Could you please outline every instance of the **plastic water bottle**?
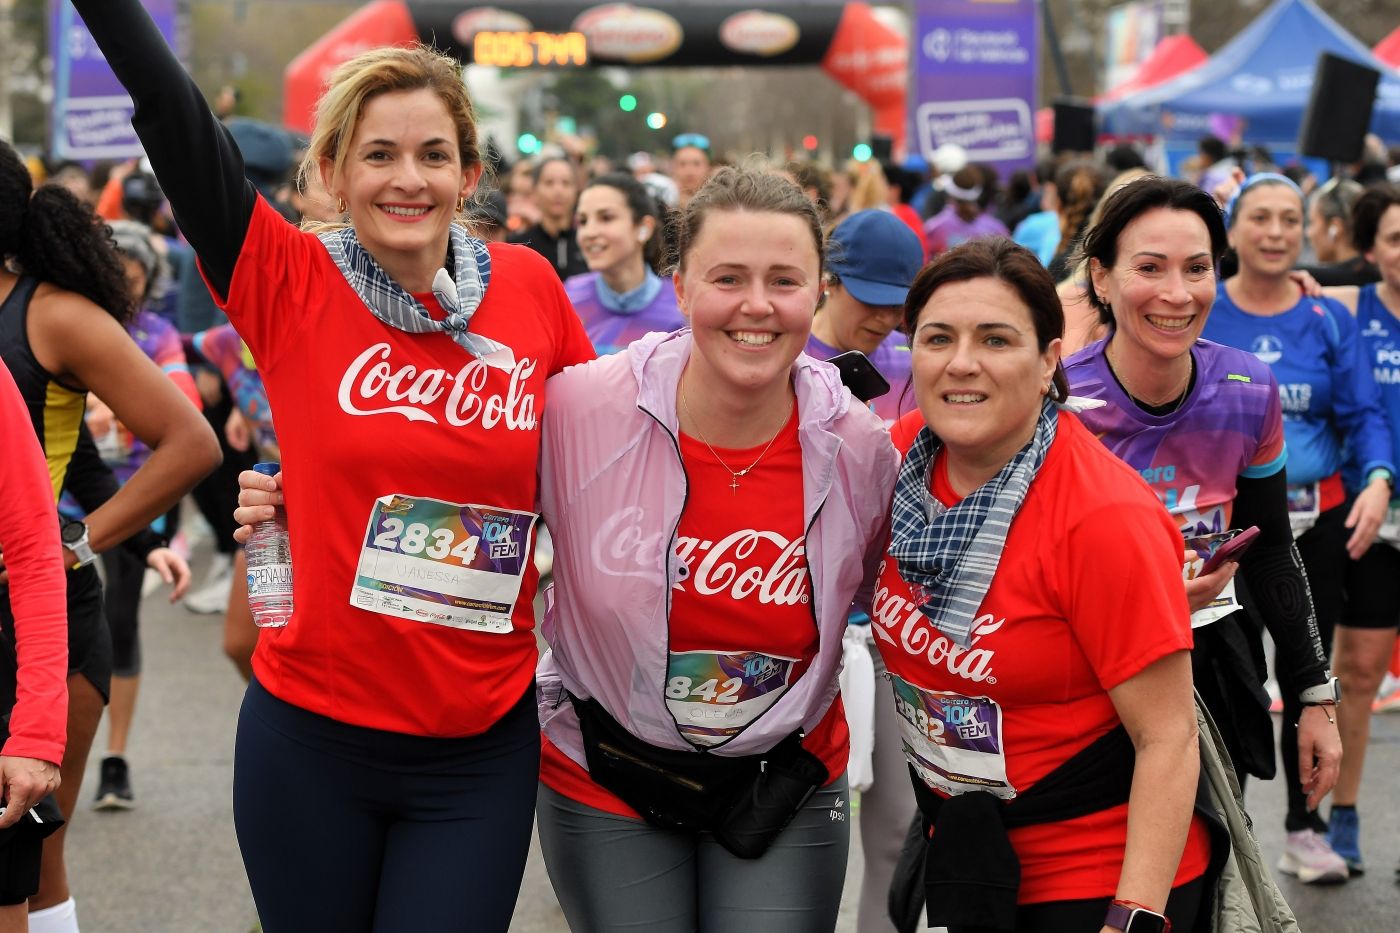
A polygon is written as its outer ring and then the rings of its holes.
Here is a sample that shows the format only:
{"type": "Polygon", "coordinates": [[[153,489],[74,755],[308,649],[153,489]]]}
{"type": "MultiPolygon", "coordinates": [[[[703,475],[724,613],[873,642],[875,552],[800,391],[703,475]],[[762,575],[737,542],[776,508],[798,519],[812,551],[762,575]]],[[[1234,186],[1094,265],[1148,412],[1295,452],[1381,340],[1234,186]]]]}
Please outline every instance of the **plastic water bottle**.
{"type": "MultiPolygon", "coordinates": [[[[293,593],[290,542],[283,508],[277,507],[274,519],[255,524],[246,546],[248,599],[254,622],[258,627],[284,627],[290,619],[293,609],[293,593]]],[[[280,470],[280,463],[264,462],[254,465],[255,472],[274,477],[280,470]]]]}

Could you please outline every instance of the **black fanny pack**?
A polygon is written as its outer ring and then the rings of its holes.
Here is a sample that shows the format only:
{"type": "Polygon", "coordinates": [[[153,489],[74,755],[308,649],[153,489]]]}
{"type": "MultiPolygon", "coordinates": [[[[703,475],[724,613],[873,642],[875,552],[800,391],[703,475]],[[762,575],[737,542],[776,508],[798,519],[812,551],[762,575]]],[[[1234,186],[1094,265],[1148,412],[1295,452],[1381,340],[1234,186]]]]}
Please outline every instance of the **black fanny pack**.
{"type": "Polygon", "coordinates": [[[710,832],[728,851],[741,858],[759,858],[820,786],[828,781],[828,772],[822,761],[801,746],[802,733],[795,732],[765,753],[740,757],[725,757],[702,751],[691,752],[659,748],[634,737],[595,701],[570,696],[580,724],[586,760],[592,779],[631,806],[651,825],[667,829],[710,832]]]}

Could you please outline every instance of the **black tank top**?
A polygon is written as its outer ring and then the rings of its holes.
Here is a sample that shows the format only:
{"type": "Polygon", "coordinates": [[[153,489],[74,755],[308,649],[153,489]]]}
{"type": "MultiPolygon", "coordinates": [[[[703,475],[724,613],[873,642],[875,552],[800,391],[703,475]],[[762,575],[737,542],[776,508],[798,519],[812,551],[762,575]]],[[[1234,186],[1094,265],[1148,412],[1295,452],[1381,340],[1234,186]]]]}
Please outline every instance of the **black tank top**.
{"type": "Polygon", "coordinates": [[[56,503],[59,498],[78,436],[85,409],[86,393],[63,384],[38,361],[32,352],[27,333],[27,317],[31,301],[39,282],[31,276],[20,278],[0,308],[0,358],[9,370],[25,401],[34,429],[46,456],[56,503]]]}

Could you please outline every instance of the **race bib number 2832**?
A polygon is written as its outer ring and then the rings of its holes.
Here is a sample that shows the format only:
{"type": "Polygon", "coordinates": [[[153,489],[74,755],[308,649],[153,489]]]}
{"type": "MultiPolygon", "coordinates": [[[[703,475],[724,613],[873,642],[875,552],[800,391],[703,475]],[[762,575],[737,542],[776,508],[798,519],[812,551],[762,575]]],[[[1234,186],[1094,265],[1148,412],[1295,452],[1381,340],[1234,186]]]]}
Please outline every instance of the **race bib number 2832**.
{"type": "Polygon", "coordinates": [[[450,503],[432,499],[389,494],[374,501],[350,599],[352,605],[373,612],[455,628],[501,634],[512,631],[512,613],[530,556],[529,540],[537,516],[533,513],[488,506],[450,503]]]}

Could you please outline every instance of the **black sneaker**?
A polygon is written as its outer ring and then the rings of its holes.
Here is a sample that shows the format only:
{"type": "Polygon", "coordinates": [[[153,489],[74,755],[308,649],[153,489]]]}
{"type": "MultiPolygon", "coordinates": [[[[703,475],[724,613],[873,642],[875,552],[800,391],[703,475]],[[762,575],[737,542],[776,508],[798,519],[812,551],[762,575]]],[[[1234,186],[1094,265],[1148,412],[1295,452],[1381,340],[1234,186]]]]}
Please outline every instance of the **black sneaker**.
{"type": "Polygon", "coordinates": [[[117,756],[110,756],[102,759],[100,770],[100,779],[94,807],[98,810],[128,810],[136,807],[129,780],[128,766],[124,758],[117,756]]]}

